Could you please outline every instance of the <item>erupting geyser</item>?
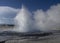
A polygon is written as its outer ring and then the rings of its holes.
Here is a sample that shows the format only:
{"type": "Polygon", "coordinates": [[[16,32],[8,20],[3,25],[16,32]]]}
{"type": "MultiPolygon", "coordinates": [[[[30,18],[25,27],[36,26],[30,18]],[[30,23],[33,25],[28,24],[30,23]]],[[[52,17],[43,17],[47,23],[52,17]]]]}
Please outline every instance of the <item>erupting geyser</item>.
{"type": "Polygon", "coordinates": [[[14,18],[16,22],[15,21],[16,24],[15,31],[22,32],[28,32],[30,29],[32,24],[31,23],[31,13],[26,9],[28,8],[25,8],[22,4],[22,7],[16,17],[14,18]]]}

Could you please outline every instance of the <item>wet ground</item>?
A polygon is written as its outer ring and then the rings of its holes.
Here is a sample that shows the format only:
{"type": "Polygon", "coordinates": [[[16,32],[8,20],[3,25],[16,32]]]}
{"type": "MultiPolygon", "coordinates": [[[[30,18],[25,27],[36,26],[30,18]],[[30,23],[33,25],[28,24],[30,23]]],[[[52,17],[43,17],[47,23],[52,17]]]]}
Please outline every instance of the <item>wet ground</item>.
{"type": "Polygon", "coordinates": [[[5,43],[60,43],[60,33],[55,33],[52,35],[40,37],[24,37],[12,36],[0,36],[0,42],[5,40],[5,43]]]}
{"type": "Polygon", "coordinates": [[[41,37],[37,37],[39,38],[33,37],[27,38],[23,37],[11,36],[0,36],[0,41],[5,40],[5,43],[60,43],[60,33],[52,35],[41,37]]]}

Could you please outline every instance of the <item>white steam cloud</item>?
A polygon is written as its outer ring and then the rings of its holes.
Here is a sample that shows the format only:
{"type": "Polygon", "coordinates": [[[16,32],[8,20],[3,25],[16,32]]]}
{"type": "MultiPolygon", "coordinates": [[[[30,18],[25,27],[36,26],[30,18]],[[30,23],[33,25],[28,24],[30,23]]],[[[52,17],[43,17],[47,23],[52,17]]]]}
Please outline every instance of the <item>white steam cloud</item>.
{"type": "Polygon", "coordinates": [[[60,30],[60,4],[52,6],[51,5],[50,9],[46,10],[48,11],[44,11],[40,9],[36,10],[38,11],[33,12],[34,14],[33,16],[32,13],[30,13],[23,5],[19,12],[15,18],[16,22],[15,21],[16,25],[15,30],[21,32],[26,32],[31,31],[29,32],[33,31],[37,31],[38,30],[43,31],[47,31],[56,30],[60,30]],[[33,21],[33,19],[34,19],[34,20],[33,21]]]}
{"type": "Polygon", "coordinates": [[[46,11],[40,10],[35,11],[34,13],[35,25],[36,29],[44,31],[51,30],[60,30],[60,4],[52,6],[51,7],[51,8],[46,11]]]}
{"type": "Polygon", "coordinates": [[[38,9],[38,10],[33,12],[34,15],[31,14],[33,13],[29,13],[31,12],[27,10],[27,7],[26,9],[23,5],[21,9],[17,9],[5,6],[0,6],[0,25],[2,23],[3,25],[3,23],[7,24],[8,23],[13,24],[14,23],[13,20],[10,20],[14,18],[16,26],[13,30],[20,32],[28,32],[40,30],[41,31],[45,31],[56,30],[60,30],[60,4],[56,4],[58,5],[51,6],[50,9],[46,10],[48,11],[43,11],[42,9],[38,9]],[[17,14],[17,15],[16,16],[16,14],[17,14]],[[7,19],[7,20],[6,21],[6,19],[7,19]],[[33,21],[33,19],[34,19],[34,20],[33,21]]]}
{"type": "Polygon", "coordinates": [[[13,7],[4,6],[0,6],[0,24],[14,24],[13,19],[16,15],[19,10],[20,9],[11,8],[13,7]]]}
{"type": "Polygon", "coordinates": [[[19,32],[27,32],[31,30],[32,29],[31,25],[32,27],[32,15],[22,4],[22,7],[19,12],[15,18],[16,23],[15,21],[16,25],[15,30],[19,32]]]}

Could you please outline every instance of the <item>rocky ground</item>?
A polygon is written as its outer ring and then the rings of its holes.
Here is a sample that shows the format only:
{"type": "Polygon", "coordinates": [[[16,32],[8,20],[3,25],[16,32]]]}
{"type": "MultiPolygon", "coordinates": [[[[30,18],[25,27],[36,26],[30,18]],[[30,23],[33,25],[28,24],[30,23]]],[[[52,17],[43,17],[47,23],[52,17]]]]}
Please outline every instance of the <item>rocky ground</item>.
{"type": "Polygon", "coordinates": [[[22,39],[18,37],[15,37],[15,39],[8,40],[4,43],[60,43],[60,34],[54,34],[56,35],[52,35],[43,37],[36,38],[26,39],[22,39]]]}
{"type": "Polygon", "coordinates": [[[40,37],[24,37],[12,36],[0,36],[0,42],[5,40],[5,43],[60,43],[60,33],[54,33],[54,34],[46,36],[40,37]]]}
{"type": "Polygon", "coordinates": [[[60,43],[60,35],[50,35],[52,36],[40,37],[37,39],[14,39],[6,41],[5,43],[60,43]]]}

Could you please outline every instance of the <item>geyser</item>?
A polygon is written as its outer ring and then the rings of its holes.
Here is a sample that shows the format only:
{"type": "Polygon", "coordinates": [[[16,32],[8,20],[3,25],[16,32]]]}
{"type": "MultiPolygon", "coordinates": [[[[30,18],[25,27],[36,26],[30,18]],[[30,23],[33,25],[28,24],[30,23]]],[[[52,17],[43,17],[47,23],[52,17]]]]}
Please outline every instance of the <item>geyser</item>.
{"type": "Polygon", "coordinates": [[[16,26],[14,30],[20,32],[26,32],[30,31],[31,26],[32,24],[32,20],[31,22],[32,18],[31,20],[32,17],[31,16],[32,14],[28,11],[26,7],[22,5],[22,7],[16,17],[14,18],[16,26]]]}

